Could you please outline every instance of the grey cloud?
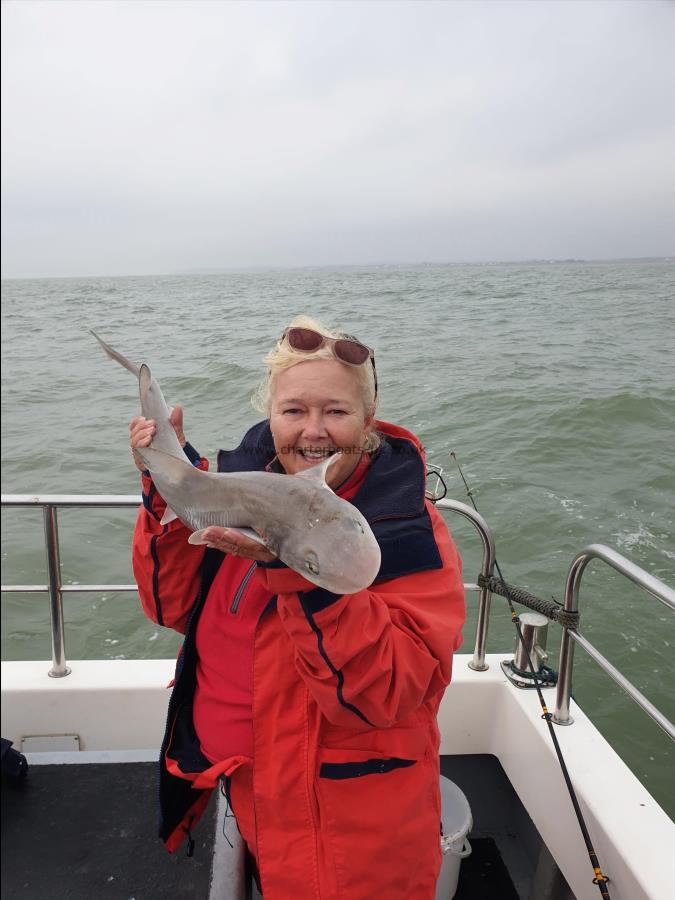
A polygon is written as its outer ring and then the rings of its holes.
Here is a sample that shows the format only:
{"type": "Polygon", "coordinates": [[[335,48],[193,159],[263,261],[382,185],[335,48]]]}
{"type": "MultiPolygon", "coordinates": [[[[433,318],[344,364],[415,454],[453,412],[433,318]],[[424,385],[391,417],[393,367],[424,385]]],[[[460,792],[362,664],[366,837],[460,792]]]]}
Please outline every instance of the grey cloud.
{"type": "Polygon", "coordinates": [[[22,2],[3,4],[3,275],[124,274],[208,267],[584,256],[666,255],[675,242],[674,5],[660,2],[410,3],[22,2]]]}

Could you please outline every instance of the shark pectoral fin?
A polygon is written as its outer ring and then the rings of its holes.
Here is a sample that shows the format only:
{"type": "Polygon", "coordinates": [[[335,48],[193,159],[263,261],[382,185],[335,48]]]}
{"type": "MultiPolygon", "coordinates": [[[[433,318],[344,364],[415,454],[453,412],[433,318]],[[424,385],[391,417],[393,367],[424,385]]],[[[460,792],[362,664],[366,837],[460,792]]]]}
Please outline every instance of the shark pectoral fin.
{"type": "MultiPolygon", "coordinates": [[[[239,533],[244,537],[255,541],[266,547],[266,544],[263,538],[250,528],[229,527],[229,530],[239,533]]],[[[201,545],[210,543],[203,536],[207,529],[206,528],[193,532],[188,539],[188,543],[195,545],[201,545]]]]}
{"type": "Polygon", "coordinates": [[[163,515],[160,521],[160,525],[165,525],[178,518],[177,514],[168,506],[167,506],[163,515]]]}
{"type": "Polygon", "coordinates": [[[320,482],[323,486],[328,487],[326,483],[326,475],[329,468],[342,456],[341,452],[336,452],[318,464],[308,469],[296,473],[293,477],[300,478],[304,478],[310,481],[320,482]]]}
{"type": "Polygon", "coordinates": [[[240,534],[244,537],[255,541],[266,547],[266,542],[258,533],[253,530],[249,528],[244,528],[232,527],[229,529],[240,534]]]}

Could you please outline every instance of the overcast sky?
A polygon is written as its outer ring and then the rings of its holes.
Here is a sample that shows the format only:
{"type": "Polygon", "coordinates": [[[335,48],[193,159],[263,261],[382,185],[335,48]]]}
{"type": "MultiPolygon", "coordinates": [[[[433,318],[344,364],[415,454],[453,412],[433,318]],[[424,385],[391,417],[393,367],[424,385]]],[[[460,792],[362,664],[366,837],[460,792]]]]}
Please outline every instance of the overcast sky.
{"type": "Polygon", "coordinates": [[[398,262],[630,257],[675,255],[675,3],[658,0],[628,2],[411,2],[175,2],[128,0],[6,0],[2,7],[2,273],[5,277],[164,273],[236,267],[398,262]]]}

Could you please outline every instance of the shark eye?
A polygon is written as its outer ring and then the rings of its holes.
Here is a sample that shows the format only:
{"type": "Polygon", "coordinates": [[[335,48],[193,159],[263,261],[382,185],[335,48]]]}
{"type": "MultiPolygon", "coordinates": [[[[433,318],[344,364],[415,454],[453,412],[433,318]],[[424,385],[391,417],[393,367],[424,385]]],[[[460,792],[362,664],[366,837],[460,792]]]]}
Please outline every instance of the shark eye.
{"type": "Polygon", "coordinates": [[[352,520],[352,521],[356,530],[361,534],[365,534],[365,531],[361,522],[357,520],[352,520]]]}
{"type": "Polygon", "coordinates": [[[317,554],[308,548],[304,555],[304,563],[306,571],[315,576],[320,574],[319,560],[317,554]]]}

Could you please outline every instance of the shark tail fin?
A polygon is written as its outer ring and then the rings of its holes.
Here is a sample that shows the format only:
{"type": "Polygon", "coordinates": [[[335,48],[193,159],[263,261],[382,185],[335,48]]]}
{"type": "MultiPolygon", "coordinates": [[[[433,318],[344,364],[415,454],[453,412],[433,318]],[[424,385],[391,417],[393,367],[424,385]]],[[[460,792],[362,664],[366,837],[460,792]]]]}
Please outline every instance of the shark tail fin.
{"type": "Polygon", "coordinates": [[[100,338],[94,331],[90,329],[90,332],[100,344],[106,354],[113,360],[117,362],[137,377],[139,374],[139,368],[132,363],[125,357],[114,349],[100,338]]]}

